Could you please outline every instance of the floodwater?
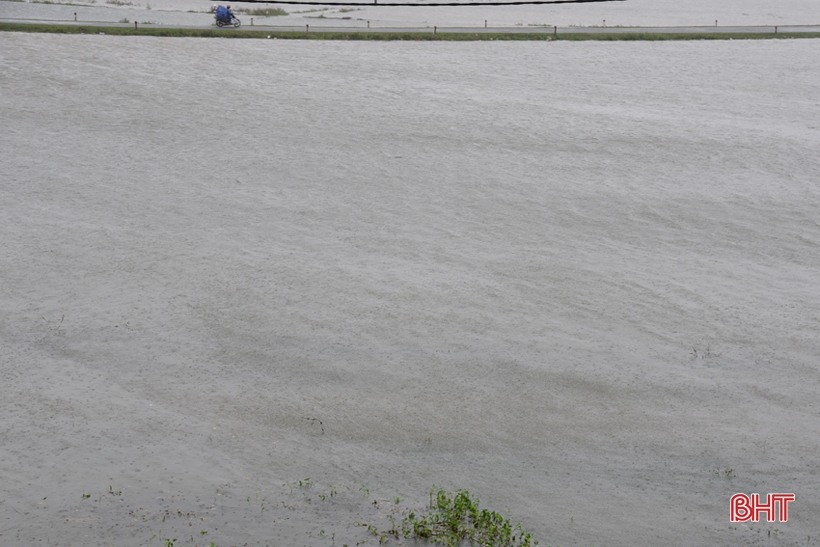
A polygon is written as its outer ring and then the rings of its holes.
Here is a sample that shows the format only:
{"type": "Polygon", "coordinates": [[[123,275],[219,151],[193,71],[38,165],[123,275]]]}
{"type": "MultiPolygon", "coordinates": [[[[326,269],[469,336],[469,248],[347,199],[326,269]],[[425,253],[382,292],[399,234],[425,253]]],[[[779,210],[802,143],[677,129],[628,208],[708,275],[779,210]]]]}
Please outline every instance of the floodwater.
{"type": "MultiPolygon", "coordinates": [[[[273,17],[253,16],[255,25],[275,25],[279,27],[341,27],[376,28],[399,27],[491,27],[570,26],[650,26],[729,26],[820,25],[820,2],[814,0],[708,0],[627,0],[622,2],[558,5],[511,6],[423,7],[424,1],[418,7],[390,7],[386,6],[342,7],[291,5],[233,2],[234,10],[282,7],[289,15],[273,17]]],[[[206,12],[217,2],[210,0],[50,0],[49,4],[31,0],[23,2],[0,0],[0,19],[23,19],[72,21],[76,12],[78,21],[116,22],[120,21],[191,26],[213,25],[213,16],[206,12]]],[[[245,25],[249,25],[251,16],[239,14],[245,25]]]]}
{"type": "Polygon", "coordinates": [[[179,545],[377,545],[357,521],[387,527],[386,514],[425,505],[431,485],[468,491],[531,529],[544,545],[818,545],[820,508],[820,283],[820,128],[816,40],[635,43],[363,43],[0,34],[0,237],[0,542],[4,545],[157,545],[176,537],[179,545]],[[787,522],[729,523],[729,497],[735,493],[796,493],[787,522]]]}

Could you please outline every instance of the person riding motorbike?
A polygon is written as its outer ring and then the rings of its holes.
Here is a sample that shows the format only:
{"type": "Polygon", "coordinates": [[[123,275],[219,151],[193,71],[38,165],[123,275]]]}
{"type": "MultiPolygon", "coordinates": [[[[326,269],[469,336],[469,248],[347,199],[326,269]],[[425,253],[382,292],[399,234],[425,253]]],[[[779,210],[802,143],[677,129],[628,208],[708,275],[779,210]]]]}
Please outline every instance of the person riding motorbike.
{"type": "Polygon", "coordinates": [[[230,8],[230,5],[225,6],[219,5],[216,10],[216,16],[218,20],[226,23],[230,23],[234,16],[230,8]]]}

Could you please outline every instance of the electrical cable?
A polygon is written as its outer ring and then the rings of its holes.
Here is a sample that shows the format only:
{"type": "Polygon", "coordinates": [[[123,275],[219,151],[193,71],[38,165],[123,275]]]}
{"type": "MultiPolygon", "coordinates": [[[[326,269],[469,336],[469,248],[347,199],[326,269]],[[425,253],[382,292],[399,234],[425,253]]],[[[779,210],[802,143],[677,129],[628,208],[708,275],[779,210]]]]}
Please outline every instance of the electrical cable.
{"type": "Polygon", "coordinates": [[[477,6],[499,6],[522,5],[548,5],[594,3],[613,2],[618,2],[626,0],[509,0],[493,1],[439,2],[422,3],[418,2],[396,2],[380,3],[376,0],[369,2],[327,2],[311,0],[307,1],[299,0],[236,0],[246,3],[284,4],[297,5],[338,6],[355,6],[388,7],[398,6],[403,7],[454,7],[477,6]]]}

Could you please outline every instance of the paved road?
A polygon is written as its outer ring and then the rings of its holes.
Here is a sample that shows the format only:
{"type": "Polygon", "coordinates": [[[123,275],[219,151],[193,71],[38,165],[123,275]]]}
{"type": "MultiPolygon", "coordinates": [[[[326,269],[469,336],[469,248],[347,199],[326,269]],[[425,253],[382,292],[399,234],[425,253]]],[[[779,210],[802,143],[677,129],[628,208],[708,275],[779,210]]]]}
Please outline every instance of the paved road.
{"type": "MultiPolygon", "coordinates": [[[[477,27],[410,26],[398,27],[373,26],[369,27],[365,21],[356,21],[344,26],[335,26],[329,22],[319,22],[302,25],[252,25],[250,16],[242,16],[242,29],[250,29],[287,32],[307,30],[320,32],[365,32],[370,31],[403,33],[412,32],[471,33],[535,33],[556,32],[560,34],[581,33],[602,33],[611,34],[640,32],[645,33],[670,34],[691,33],[745,34],[754,33],[766,34],[781,33],[820,33],[820,25],[749,26],[698,26],[676,27],[563,27],[529,26],[477,27]]],[[[133,24],[104,21],[80,21],[53,19],[15,18],[0,17],[0,21],[16,23],[44,23],[78,25],[130,26],[133,24]]],[[[185,28],[202,28],[204,25],[176,24],[151,24],[141,23],[140,27],[185,28]]]]}
{"type": "MultiPolygon", "coordinates": [[[[692,27],[557,27],[535,26],[473,27],[418,26],[414,27],[367,27],[363,24],[357,27],[351,26],[341,27],[323,26],[310,24],[309,30],[328,32],[372,31],[387,32],[429,32],[433,31],[445,33],[535,33],[554,32],[567,34],[572,33],[604,33],[609,34],[642,32],[647,33],[671,34],[686,33],[738,33],[749,33],[772,34],[776,32],[781,33],[798,33],[811,32],[820,33],[820,26],[780,26],[776,28],[771,26],[731,27],[710,26],[692,27]]],[[[244,17],[243,22],[243,28],[263,29],[277,31],[290,31],[306,29],[307,25],[303,26],[250,26],[248,17],[244,17]]]]}

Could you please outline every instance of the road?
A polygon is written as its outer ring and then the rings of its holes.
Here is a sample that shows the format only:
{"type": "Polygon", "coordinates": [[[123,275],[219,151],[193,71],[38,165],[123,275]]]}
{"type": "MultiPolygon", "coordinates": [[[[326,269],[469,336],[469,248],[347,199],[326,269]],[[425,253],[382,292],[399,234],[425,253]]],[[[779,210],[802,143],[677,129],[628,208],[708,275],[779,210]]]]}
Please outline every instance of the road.
{"type": "MultiPolygon", "coordinates": [[[[820,25],[749,26],[696,26],[674,27],[635,27],[573,26],[567,27],[539,26],[492,26],[488,27],[448,26],[376,26],[362,20],[341,21],[337,20],[323,21],[317,20],[301,25],[267,25],[253,24],[253,18],[245,15],[241,17],[243,29],[265,30],[275,32],[311,31],[330,32],[388,32],[403,33],[426,32],[449,33],[541,33],[550,32],[560,34],[614,34],[631,33],[672,34],[715,33],[729,35],[733,34],[820,33],[820,25]]],[[[77,25],[132,26],[132,22],[127,23],[98,20],[82,20],[24,17],[0,17],[0,22],[35,24],[39,23],[77,25]]],[[[202,28],[208,25],[167,22],[147,23],[139,22],[140,27],[145,28],[159,27],[164,28],[202,28]]]]}

